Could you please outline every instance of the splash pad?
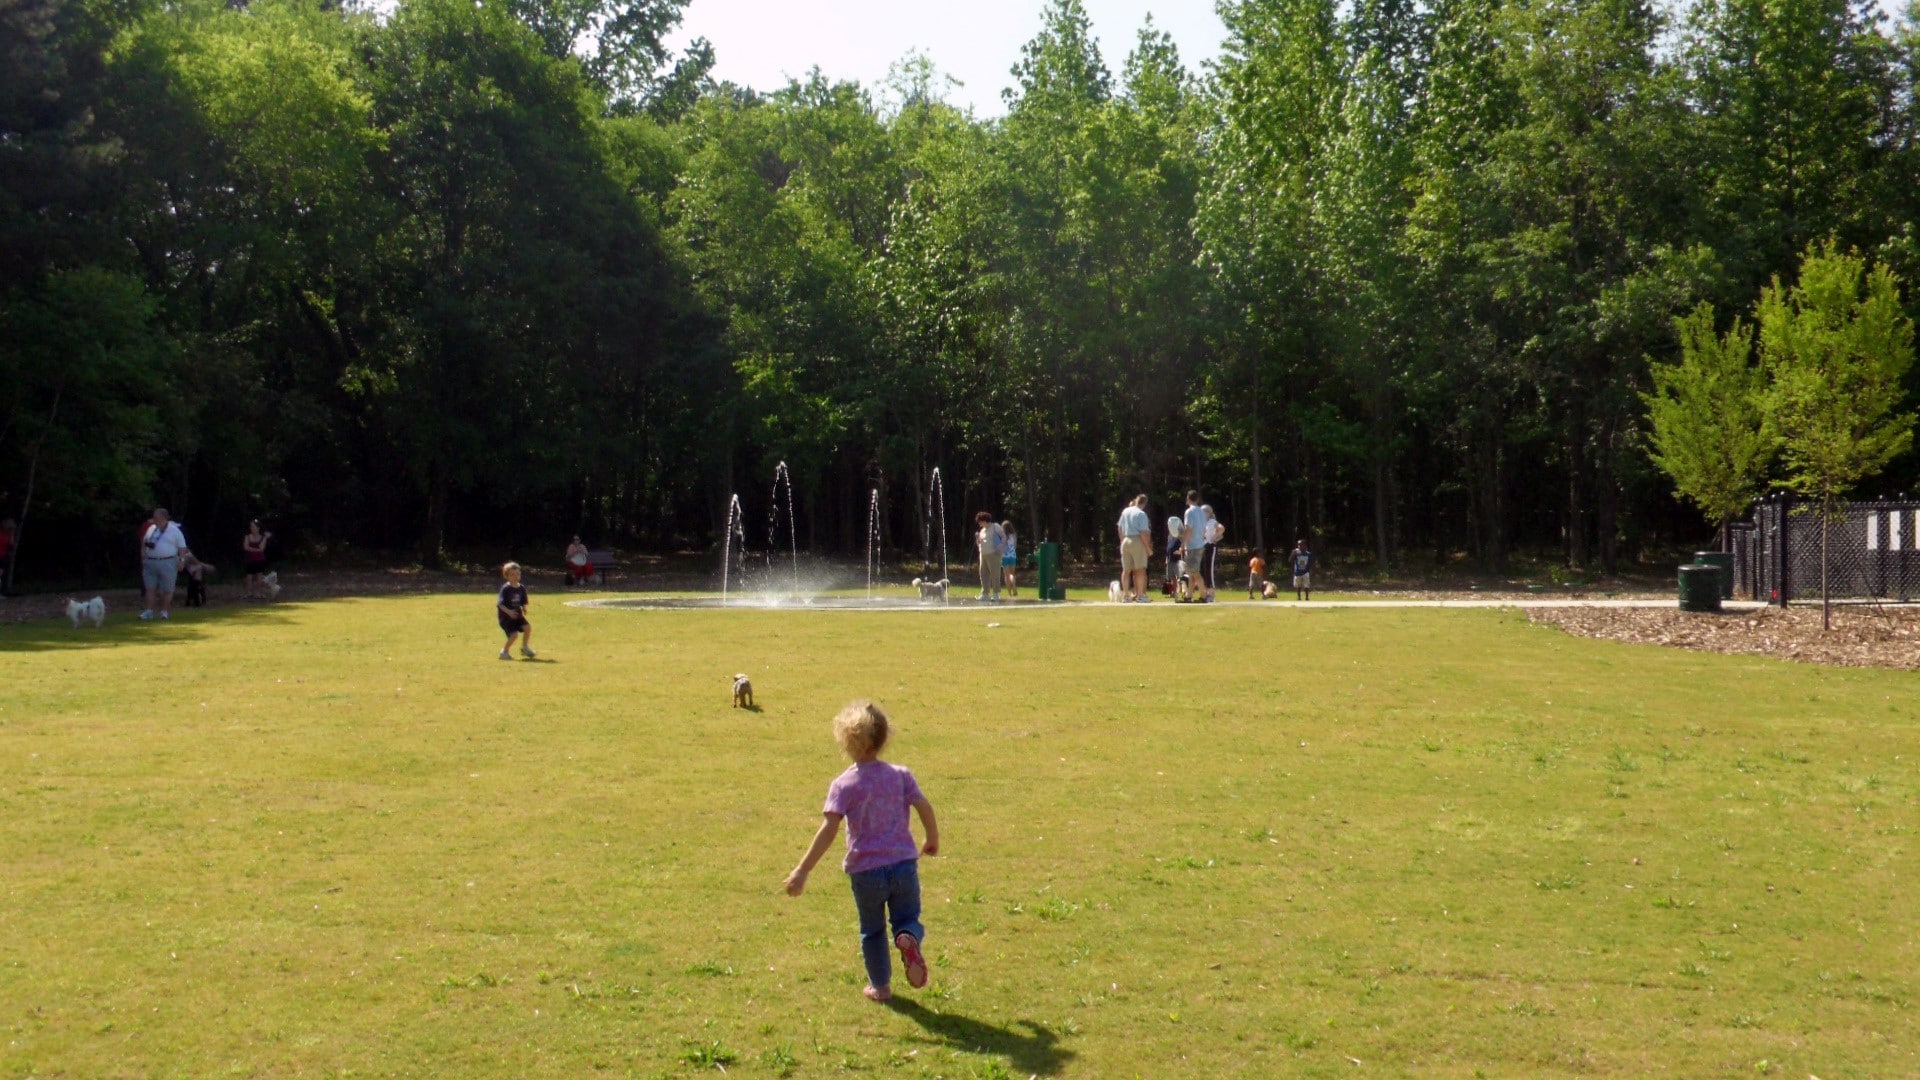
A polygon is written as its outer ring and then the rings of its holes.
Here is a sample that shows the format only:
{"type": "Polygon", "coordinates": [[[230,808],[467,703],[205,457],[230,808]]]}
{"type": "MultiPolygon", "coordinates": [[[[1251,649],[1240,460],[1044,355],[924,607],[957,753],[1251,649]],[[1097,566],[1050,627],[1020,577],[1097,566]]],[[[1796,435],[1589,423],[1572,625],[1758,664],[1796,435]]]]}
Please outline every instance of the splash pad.
{"type": "MultiPolygon", "coordinates": [[[[974,599],[978,581],[950,579],[946,497],[940,468],[933,468],[919,513],[920,581],[949,583],[945,590],[922,590],[907,580],[885,581],[882,491],[870,488],[867,511],[864,566],[858,572],[809,556],[804,559],[799,549],[795,497],[787,463],[777,463],[766,511],[765,548],[757,549],[750,541],[746,510],[737,492],[730,497],[717,577],[719,594],[610,597],[568,601],[570,607],[649,610],[924,611],[971,611],[975,613],[1015,607],[1058,607],[1035,600],[1009,599],[993,604],[974,599]]],[[[908,571],[892,570],[903,579],[908,571]]]]}
{"type": "Polygon", "coordinates": [[[686,596],[682,595],[599,598],[569,601],[567,607],[650,610],[821,611],[884,611],[969,612],[977,614],[1012,608],[1058,608],[1066,605],[1059,603],[1043,604],[1037,600],[1020,599],[988,604],[969,597],[958,597],[944,603],[936,599],[923,601],[911,596],[818,595],[792,598],[766,598],[755,596],[686,596]]]}

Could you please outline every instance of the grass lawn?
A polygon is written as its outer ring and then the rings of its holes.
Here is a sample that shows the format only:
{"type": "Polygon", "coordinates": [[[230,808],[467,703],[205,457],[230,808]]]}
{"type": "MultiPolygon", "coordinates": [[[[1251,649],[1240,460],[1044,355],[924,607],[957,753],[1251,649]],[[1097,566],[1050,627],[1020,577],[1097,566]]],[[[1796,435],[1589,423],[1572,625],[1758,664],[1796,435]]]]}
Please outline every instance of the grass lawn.
{"type": "Polygon", "coordinates": [[[313,1076],[872,1075],[971,1077],[1761,1075],[1837,1077],[1919,1075],[1915,930],[1919,677],[1575,640],[1499,611],[1299,611],[1239,604],[926,613],[666,612],[569,609],[536,592],[538,662],[501,663],[486,595],[353,600],[184,613],[170,626],[116,619],[98,634],[48,622],[0,630],[0,1076],[313,1076]],[[827,724],[838,705],[865,694],[884,702],[899,727],[888,756],[913,767],[941,816],[944,852],[922,866],[933,983],[885,1008],[864,1002],[852,906],[834,853],[798,901],[779,882],[804,849],[840,760],[827,724]],[[751,672],[762,712],[729,708],[733,672],[751,672]]]}

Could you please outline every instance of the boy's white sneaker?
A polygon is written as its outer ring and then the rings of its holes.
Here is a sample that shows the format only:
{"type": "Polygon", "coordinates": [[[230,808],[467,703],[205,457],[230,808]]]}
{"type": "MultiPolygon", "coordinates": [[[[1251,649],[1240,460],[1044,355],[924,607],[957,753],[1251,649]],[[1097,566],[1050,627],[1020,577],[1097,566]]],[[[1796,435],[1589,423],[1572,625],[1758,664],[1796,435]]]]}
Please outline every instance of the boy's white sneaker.
{"type": "Polygon", "coordinates": [[[523,646],[520,650],[521,655],[525,658],[529,659],[533,659],[537,657],[537,653],[529,648],[523,646]]]}
{"type": "Polygon", "coordinates": [[[505,661],[510,661],[512,658],[510,651],[507,649],[503,648],[499,655],[498,659],[505,661]]]}
{"type": "Polygon", "coordinates": [[[141,611],[138,617],[141,620],[151,621],[153,617],[153,613],[151,609],[141,611]]]}

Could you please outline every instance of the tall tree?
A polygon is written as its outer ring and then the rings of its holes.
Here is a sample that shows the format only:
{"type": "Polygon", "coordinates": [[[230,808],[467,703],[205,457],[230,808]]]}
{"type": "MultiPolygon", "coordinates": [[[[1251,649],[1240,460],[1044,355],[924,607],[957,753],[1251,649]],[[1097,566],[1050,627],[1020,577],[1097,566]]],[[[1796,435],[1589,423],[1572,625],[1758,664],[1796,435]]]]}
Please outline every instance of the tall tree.
{"type": "MultiPolygon", "coordinates": [[[[19,494],[0,512],[17,520],[16,544],[26,542],[37,510],[102,526],[151,498],[157,465],[164,460],[170,434],[181,430],[179,403],[168,400],[169,379],[177,370],[173,345],[156,324],[156,305],[136,278],[93,267],[51,273],[34,293],[0,306],[0,383],[8,388],[4,411],[0,413],[0,463],[20,481],[19,494]]],[[[0,589],[11,592],[15,558],[0,589]]]]}
{"type": "Polygon", "coordinates": [[[1911,174],[1893,168],[1894,49],[1879,28],[1883,18],[1873,0],[1706,0],[1691,7],[1686,24],[1685,55],[1701,123],[1701,156],[1714,164],[1706,174],[1706,223],[1725,259],[1735,269],[1742,293],[1786,266],[1810,243],[1831,233],[1853,243],[1876,243],[1889,232],[1887,194],[1901,186],[1912,188],[1911,174]]]}
{"type": "MultiPolygon", "coordinates": [[[[1333,4],[1324,0],[1249,0],[1221,9],[1229,35],[1213,86],[1215,121],[1207,136],[1209,162],[1193,225],[1222,306],[1224,400],[1246,402],[1249,464],[1266,436],[1263,417],[1289,418],[1281,470],[1286,479],[1286,524],[1301,536],[1323,525],[1319,458],[1342,441],[1318,437],[1329,425],[1301,422],[1310,411],[1305,406],[1325,372],[1325,322],[1321,286],[1312,270],[1317,243],[1312,208],[1322,170],[1321,155],[1341,97],[1342,50],[1333,4]]],[[[1255,467],[1254,485],[1265,479],[1255,467]]]]}
{"type": "Polygon", "coordinates": [[[1780,436],[1784,487],[1817,500],[1820,506],[1823,627],[1830,627],[1828,537],[1841,500],[1861,481],[1875,474],[1912,445],[1915,415],[1897,408],[1905,396],[1902,380],[1914,361],[1914,324],[1901,309],[1897,280],[1886,265],[1869,268],[1865,258],[1830,241],[1805,253],[1796,283],[1788,288],[1777,279],[1763,292],[1756,311],[1761,350],[1770,384],[1764,401],[1780,436]]]}
{"type": "Polygon", "coordinates": [[[1322,177],[1312,207],[1320,249],[1315,255],[1316,271],[1325,282],[1324,305],[1331,317],[1329,340],[1339,378],[1354,400],[1364,432],[1366,467],[1372,487],[1373,545],[1377,565],[1383,570],[1393,563],[1397,528],[1394,459],[1403,442],[1401,409],[1411,352],[1413,310],[1412,269],[1400,242],[1409,208],[1408,182],[1413,166],[1412,104],[1416,101],[1426,56],[1425,31],[1409,4],[1387,0],[1359,5],[1344,29],[1347,47],[1339,112],[1327,130],[1322,177]]]}
{"type": "Polygon", "coordinates": [[[596,103],[573,63],[553,58],[498,0],[475,5],[454,0],[416,0],[399,8],[372,56],[374,116],[390,143],[377,175],[384,191],[404,210],[388,238],[380,275],[388,298],[378,353],[369,349],[351,375],[372,408],[369,419],[405,448],[406,474],[422,502],[420,556],[431,565],[441,558],[454,496],[492,488],[513,499],[569,482],[578,465],[574,432],[553,429],[544,420],[593,381],[582,377],[583,344],[599,331],[586,317],[600,303],[623,305],[649,300],[602,291],[602,276],[620,282],[627,263],[652,257],[631,201],[604,172],[596,103]]]}
{"type": "Polygon", "coordinates": [[[1674,321],[1681,356],[1671,363],[1650,365],[1652,391],[1644,396],[1649,416],[1649,442],[1652,459],[1673,480],[1677,495],[1693,502],[1724,537],[1726,524],[1747,509],[1765,486],[1767,470],[1777,450],[1777,436],[1763,400],[1767,388],[1764,369],[1756,362],[1753,326],[1737,318],[1723,336],[1716,331],[1712,306],[1703,302],[1687,315],[1674,321]]]}

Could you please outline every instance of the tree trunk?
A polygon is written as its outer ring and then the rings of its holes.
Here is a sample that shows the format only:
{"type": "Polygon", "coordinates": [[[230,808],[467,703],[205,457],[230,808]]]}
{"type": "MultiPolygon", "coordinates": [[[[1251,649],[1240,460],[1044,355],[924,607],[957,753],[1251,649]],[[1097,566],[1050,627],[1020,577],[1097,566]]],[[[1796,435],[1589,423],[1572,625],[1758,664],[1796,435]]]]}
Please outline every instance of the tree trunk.
{"type": "Polygon", "coordinates": [[[438,569],[442,567],[445,535],[446,513],[449,495],[445,468],[435,463],[429,471],[426,511],[420,543],[420,560],[424,569],[438,569]]]}
{"type": "Polygon", "coordinates": [[[47,438],[55,426],[64,391],[64,377],[56,386],[46,426],[41,433],[30,459],[21,507],[15,526],[12,545],[7,558],[5,582],[0,582],[0,592],[12,594],[21,539],[24,535],[37,480],[37,466],[47,438]]]}
{"type": "Polygon", "coordinates": [[[1253,538],[1255,554],[1263,558],[1266,550],[1262,496],[1263,481],[1261,447],[1259,358],[1256,353],[1253,364],[1251,406],[1251,511],[1253,522],[1253,538]]]}
{"type": "Polygon", "coordinates": [[[1027,508],[1031,533],[1030,547],[1037,550],[1035,546],[1046,536],[1041,527],[1035,470],[1033,463],[1033,444],[1031,424],[1024,426],[1022,455],[1025,480],[1027,508]]]}
{"type": "Polygon", "coordinates": [[[1376,560],[1378,568],[1382,571],[1387,570],[1391,564],[1390,531],[1390,463],[1385,452],[1376,447],[1373,469],[1373,501],[1376,560]]]}

